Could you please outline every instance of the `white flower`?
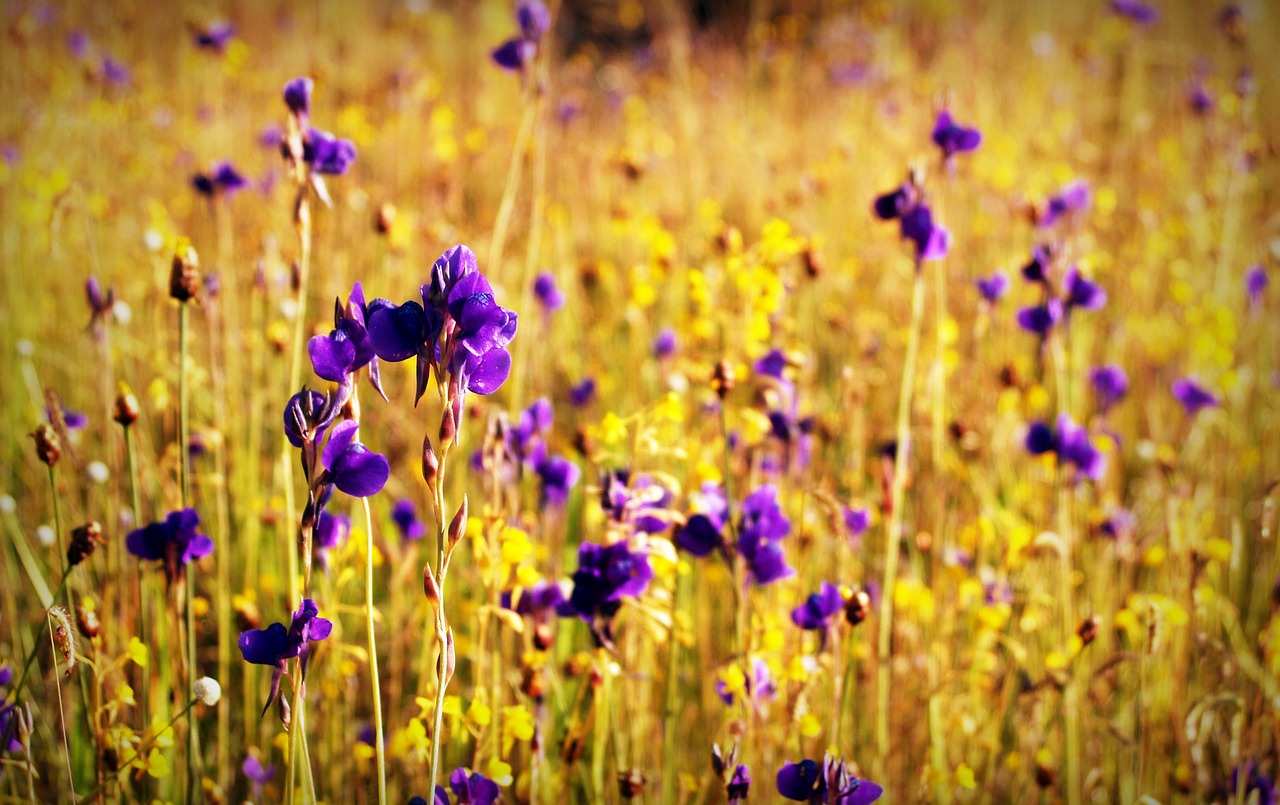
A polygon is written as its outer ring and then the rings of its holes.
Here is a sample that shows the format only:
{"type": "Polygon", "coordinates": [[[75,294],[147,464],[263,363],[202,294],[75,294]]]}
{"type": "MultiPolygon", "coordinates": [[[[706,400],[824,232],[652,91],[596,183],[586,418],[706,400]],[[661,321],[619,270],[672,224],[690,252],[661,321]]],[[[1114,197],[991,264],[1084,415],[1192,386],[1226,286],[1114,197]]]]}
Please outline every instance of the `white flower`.
{"type": "Polygon", "coordinates": [[[197,700],[203,704],[210,707],[215,706],[221,698],[221,691],[220,684],[214,679],[210,677],[202,677],[194,682],[194,694],[197,700]]]}

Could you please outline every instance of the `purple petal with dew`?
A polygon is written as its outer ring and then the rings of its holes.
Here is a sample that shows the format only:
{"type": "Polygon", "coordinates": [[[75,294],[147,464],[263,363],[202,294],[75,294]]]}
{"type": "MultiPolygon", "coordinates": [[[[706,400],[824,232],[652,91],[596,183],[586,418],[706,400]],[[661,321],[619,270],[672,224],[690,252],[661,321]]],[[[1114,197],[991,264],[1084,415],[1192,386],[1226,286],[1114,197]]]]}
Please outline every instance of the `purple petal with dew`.
{"type": "Polygon", "coordinates": [[[498,390],[505,382],[509,376],[511,367],[511,355],[503,349],[495,348],[480,356],[470,363],[467,381],[467,389],[472,392],[483,395],[488,395],[498,390]]]}

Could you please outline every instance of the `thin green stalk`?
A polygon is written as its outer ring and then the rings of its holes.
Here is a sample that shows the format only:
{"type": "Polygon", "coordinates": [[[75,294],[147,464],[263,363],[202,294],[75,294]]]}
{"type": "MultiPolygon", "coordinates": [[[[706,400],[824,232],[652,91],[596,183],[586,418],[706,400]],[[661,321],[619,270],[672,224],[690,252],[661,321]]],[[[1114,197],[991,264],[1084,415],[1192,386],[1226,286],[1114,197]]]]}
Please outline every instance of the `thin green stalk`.
{"type": "Polygon", "coordinates": [[[888,768],[890,729],[890,704],[889,689],[892,661],[893,596],[897,574],[910,442],[911,399],[913,394],[924,302],[924,279],[917,261],[913,283],[912,310],[897,417],[897,442],[891,493],[891,510],[885,533],[885,574],[881,594],[877,646],[877,698],[876,731],[877,760],[882,778],[888,768]]]}
{"type": "Polygon", "coordinates": [[[382,805],[386,804],[386,776],[383,737],[383,726],[380,687],[373,609],[373,553],[374,549],[372,517],[367,496],[362,501],[365,516],[366,536],[365,599],[367,631],[375,733],[375,747],[378,782],[378,802],[382,805]]]}
{"type": "Polygon", "coordinates": [[[436,587],[439,597],[435,604],[436,643],[440,649],[436,665],[437,677],[437,687],[433,708],[432,753],[428,791],[434,791],[439,777],[440,747],[442,742],[443,710],[447,680],[447,619],[444,611],[447,531],[448,525],[445,519],[444,485],[446,474],[446,463],[450,442],[444,442],[438,449],[438,472],[436,480],[434,501],[437,523],[437,561],[434,571],[436,587]]]}
{"type": "MultiPolygon", "coordinates": [[[[131,502],[134,521],[138,522],[141,518],[141,503],[136,451],[136,447],[131,428],[127,425],[123,427],[130,484],[131,502]]],[[[150,681],[145,674],[139,684],[141,723],[145,725],[150,723],[150,681]]],[[[139,608],[142,615],[139,619],[140,627],[140,639],[146,645],[150,645],[148,640],[149,620],[146,616],[145,592],[139,583],[139,608]]]]}
{"type": "Polygon", "coordinates": [[[661,802],[675,802],[677,798],[677,760],[676,719],[678,710],[679,692],[678,676],[680,647],[677,637],[677,625],[679,620],[680,608],[685,591],[681,589],[687,586],[686,577],[680,574],[677,570],[671,605],[671,625],[668,638],[669,645],[663,730],[662,793],[661,802]]]}
{"type": "MultiPolygon", "coordinates": [[[[1072,586],[1074,537],[1073,533],[1071,488],[1060,461],[1055,470],[1057,525],[1062,545],[1059,594],[1062,622],[1062,638],[1067,645],[1076,628],[1072,586]]],[[[1079,691],[1070,670],[1064,685],[1061,702],[1064,727],[1065,759],[1063,780],[1068,805],[1080,805],[1082,780],[1080,766],[1079,691]]],[[[1066,348],[1060,339],[1054,339],[1054,351],[1059,413],[1069,413],[1069,396],[1066,348]]],[[[1066,337],[1069,320],[1060,335],[1066,337]]]]}
{"type": "MultiPolygon", "coordinates": [[[[189,392],[187,374],[187,366],[189,342],[189,305],[183,301],[179,307],[179,443],[182,507],[189,508],[191,501],[190,487],[189,416],[189,392]]],[[[189,694],[196,678],[196,643],[193,606],[194,594],[194,581],[188,573],[183,583],[185,596],[184,607],[186,636],[187,672],[186,682],[189,694]]],[[[186,802],[195,802],[199,744],[198,721],[189,718],[186,758],[186,802]]]]}
{"type": "Polygon", "coordinates": [[[187,302],[181,302],[179,308],[179,440],[181,494],[182,506],[186,509],[190,504],[189,409],[187,374],[187,363],[189,332],[189,315],[187,302]]]}

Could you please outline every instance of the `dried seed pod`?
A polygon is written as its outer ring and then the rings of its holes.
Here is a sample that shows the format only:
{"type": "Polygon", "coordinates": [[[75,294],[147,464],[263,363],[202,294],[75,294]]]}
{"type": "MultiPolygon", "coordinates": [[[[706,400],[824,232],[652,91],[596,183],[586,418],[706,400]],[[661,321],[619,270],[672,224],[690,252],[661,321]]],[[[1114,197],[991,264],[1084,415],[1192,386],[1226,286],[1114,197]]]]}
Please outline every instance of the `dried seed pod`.
{"type": "Polygon", "coordinates": [[[184,248],[180,248],[173,257],[170,278],[170,296],[180,302],[185,303],[197,297],[202,286],[199,258],[194,248],[188,245],[184,248]]]}
{"type": "Polygon", "coordinates": [[[424,435],[422,451],[422,473],[424,480],[427,484],[428,488],[434,490],[438,478],[439,470],[439,461],[434,451],[429,435],[424,435]]]}
{"type": "Polygon", "coordinates": [[[61,438],[55,428],[50,423],[40,423],[32,434],[35,444],[37,455],[40,461],[51,467],[57,463],[62,454],[62,443],[61,438]]]}
{"type": "Polygon", "coordinates": [[[126,428],[135,423],[140,418],[140,404],[138,398],[124,387],[122,389],[114,401],[112,416],[113,420],[126,428]]]}
{"type": "Polygon", "coordinates": [[[91,521],[72,530],[67,550],[68,567],[74,567],[89,558],[95,552],[97,545],[104,545],[106,541],[103,535],[103,527],[99,522],[91,521]]]}
{"type": "Polygon", "coordinates": [[[642,772],[637,769],[632,769],[625,772],[618,772],[618,778],[619,790],[620,794],[624,800],[630,800],[642,795],[646,780],[642,772]]]}
{"type": "Polygon", "coordinates": [[[377,210],[374,217],[374,228],[377,233],[381,235],[385,235],[389,234],[395,223],[397,215],[397,208],[392,204],[388,202],[382,204],[377,210]]]}
{"type": "Polygon", "coordinates": [[[101,629],[101,623],[94,608],[87,607],[82,603],[77,609],[77,622],[81,632],[92,640],[99,636],[101,629]]]}
{"type": "Polygon", "coordinates": [[[871,601],[868,593],[862,589],[853,589],[846,599],[844,610],[846,619],[850,625],[855,626],[866,620],[871,610],[871,601]]]}
{"type": "Polygon", "coordinates": [[[65,668],[64,676],[69,677],[74,669],[77,661],[76,633],[66,610],[58,605],[49,610],[50,626],[52,631],[54,647],[63,659],[59,664],[65,668]]]}
{"type": "Polygon", "coordinates": [[[1086,618],[1077,630],[1077,634],[1082,641],[1083,645],[1087,646],[1095,640],[1098,635],[1101,623],[1100,619],[1097,615],[1086,618]]]}
{"type": "Polygon", "coordinates": [[[732,366],[727,360],[718,362],[713,372],[711,383],[711,388],[722,401],[732,392],[736,382],[736,376],[732,366]]]}

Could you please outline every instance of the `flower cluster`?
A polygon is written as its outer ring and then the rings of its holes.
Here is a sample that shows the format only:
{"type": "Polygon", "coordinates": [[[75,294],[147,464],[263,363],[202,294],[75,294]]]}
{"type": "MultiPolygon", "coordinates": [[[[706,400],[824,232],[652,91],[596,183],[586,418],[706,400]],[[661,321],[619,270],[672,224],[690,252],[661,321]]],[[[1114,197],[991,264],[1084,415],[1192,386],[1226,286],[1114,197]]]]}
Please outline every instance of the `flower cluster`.
{"type": "Polygon", "coordinates": [[[324,175],[340,176],[347,172],[356,159],[356,148],[351,141],[338,138],[328,132],[311,127],[309,119],[314,82],[310,78],[300,77],[289,82],[284,88],[283,97],[290,114],[288,132],[281,141],[281,151],[299,177],[299,184],[308,183],[314,188],[319,198],[328,206],[331,202],[323,179],[324,175]]]}
{"type": "Polygon", "coordinates": [[[218,162],[208,173],[199,173],[192,177],[191,184],[199,194],[211,198],[222,196],[229,196],[247,187],[248,181],[229,161],[218,162]]]}
{"type": "Polygon", "coordinates": [[[315,372],[321,378],[347,386],[351,384],[353,375],[360,369],[367,366],[369,379],[374,388],[385,400],[386,396],[381,386],[379,366],[367,325],[370,316],[378,310],[394,307],[386,299],[376,299],[367,305],[361,283],[355,282],[345,305],[335,299],[334,327],[328,335],[313,336],[306,346],[315,372]]]}
{"type": "Polygon", "coordinates": [[[570,491],[579,482],[581,473],[578,467],[565,456],[549,453],[545,437],[552,427],[554,416],[552,405],[546,398],[540,398],[520,413],[514,426],[500,419],[493,435],[493,442],[473,454],[471,464],[474,470],[488,474],[496,470],[501,481],[508,482],[517,479],[523,470],[532,471],[540,480],[542,505],[560,507],[566,503],[570,491]]]}
{"type": "Polygon", "coordinates": [[[981,143],[982,137],[980,131],[975,128],[968,128],[955,123],[949,111],[944,110],[938,115],[932,134],[932,140],[941,150],[945,160],[949,160],[957,153],[975,151],[981,143]]]}
{"type": "Polygon", "coordinates": [[[447,250],[433,265],[429,284],[420,287],[422,302],[411,300],[397,306],[377,300],[369,306],[368,329],[375,355],[393,363],[416,357],[417,377],[415,403],[420,399],[433,375],[446,389],[447,417],[451,415],[455,428],[448,437],[452,439],[461,417],[466,392],[488,395],[500,388],[510,374],[511,360],[506,348],[517,331],[518,315],[496,303],[491,285],[478,268],[474,252],[463,244],[447,250]]]}
{"type": "Polygon", "coordinates": [[[1041,248],[1033,250],[1032,258],[1022,269],[1023,278],[1040,287],[1043,299],[1039,304],[1023,308],[1018,313],[1016,318],[1019,326],[1024,330],[1045,340],[1058,323],[1068,320],[1072,310],[1098,310],[1106,304],[1107,295],[1101,287],[1084,276],[1078,267],[1072,265],[1063,275],[1060,288],[1056,294],[1050,279],[1051,253],[1041,248]]]}
{"type": "MultiPolygon", "coordinates": [[[[431,805],[451,805],[455,802],[459,805],[493,805],[501,798],[501,790],[496,782],[485,777],[478,772],[472,772],[469,768],[460,767],[449,776],[449,790],[443,786],[437,785],[431,805]],[[449,794],[450,790],[456,799],[451,801],[449,794]]],[[[428,805],[427,801],[418,795],[410,799],[408,805],[428,805]]]]}

